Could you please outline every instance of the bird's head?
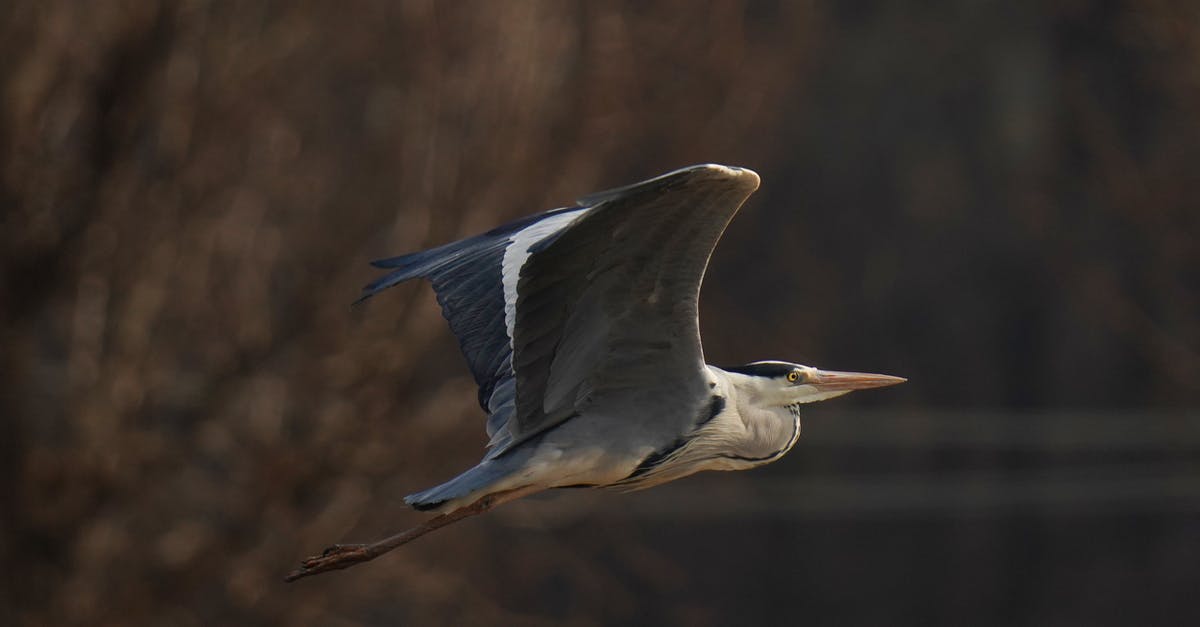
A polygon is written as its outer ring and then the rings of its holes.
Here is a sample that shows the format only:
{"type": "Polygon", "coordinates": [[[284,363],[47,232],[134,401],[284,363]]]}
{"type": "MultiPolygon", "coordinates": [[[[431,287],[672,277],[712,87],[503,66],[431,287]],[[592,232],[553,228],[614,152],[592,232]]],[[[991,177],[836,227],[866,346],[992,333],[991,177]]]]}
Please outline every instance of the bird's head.
{"type": "Polygon", "coordinates": [[[724,371],[742,375],[739,387],[748,388],[759,403],[771,406],[785,407],[825,400],[846,394],[855,390],[888,386],[906,382],[905,378],[887,375],[851,372],[827,371],[799,364],[777,361],[762,361],[735,367],[724,367],[724,371]]]}

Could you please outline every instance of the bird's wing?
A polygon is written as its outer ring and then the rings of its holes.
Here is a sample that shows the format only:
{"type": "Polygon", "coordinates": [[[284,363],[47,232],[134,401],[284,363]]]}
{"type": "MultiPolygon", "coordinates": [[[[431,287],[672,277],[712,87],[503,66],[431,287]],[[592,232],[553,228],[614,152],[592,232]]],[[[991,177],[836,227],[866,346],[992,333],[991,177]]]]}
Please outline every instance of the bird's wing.
{"type": "Polygon", "coordinates": [[[707,387],[698,324],[698,292],[710,255],[729,221],[759,183],[753,171],[714,165],[701,165],[679,170],[638,184],[585,197],[580,203],[590,208],[561,229],[533,245],[520,268],[512,339],[516,402],[514,415],[503,424],[502,445],[492,450],[492,456],[568,419],[589,405],[628,406],[666,397],[707,399],[707,387]]]}
{"type": "Polygon", "coordinates": [[[480,235],[416,253],[372,262],[376,267],[391,269],[389,273],[364,287],[357,304],[385,289],[412,278],[425,278],[431,282],[444,315],[457,338],[479,389],[479,404],[489,415],[487,432],[503,441],[507,434],[498,430],[509,420],[515,406],[515,385],[511,362],[512,350],[511,331],[516,299],[515,277],[508,287],[503,282],[504,267],[523,259],[528,247],[563,228],[587,210],[583,206],[553,210],[517,220],[480,235]]]}
{"type": "Polygon", "coordinates": [[[691,399],[703,396],[703,361],[697,322],[698,289],[710,254],[729,220],[759,182],[754,172],[704,164],[680,170],[641,183],[584,197],[576,207],[556,209],[512,222],[480,235],[421,252],[372,262],[393,271],[366,286],[357,303],[412,277],[429,279],[479,388],[479,402],[487,412],[492,457],[573,415],[591,394],[604,391],[662,396],[686,393],[691,399]]]}

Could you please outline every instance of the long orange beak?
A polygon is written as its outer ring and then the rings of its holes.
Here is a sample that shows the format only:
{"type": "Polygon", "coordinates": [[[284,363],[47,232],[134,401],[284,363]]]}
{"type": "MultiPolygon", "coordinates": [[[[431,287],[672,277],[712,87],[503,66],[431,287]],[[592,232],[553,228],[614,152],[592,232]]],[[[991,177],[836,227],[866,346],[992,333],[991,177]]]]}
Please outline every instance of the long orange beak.
{"type": "Polygon", "coordinates": [[[906,378],[880,374],[830,371],[817,370],[814,377],[805,383],[823,391],[829,391],[854,390],[884,387],[906,382],[906,378]]]}

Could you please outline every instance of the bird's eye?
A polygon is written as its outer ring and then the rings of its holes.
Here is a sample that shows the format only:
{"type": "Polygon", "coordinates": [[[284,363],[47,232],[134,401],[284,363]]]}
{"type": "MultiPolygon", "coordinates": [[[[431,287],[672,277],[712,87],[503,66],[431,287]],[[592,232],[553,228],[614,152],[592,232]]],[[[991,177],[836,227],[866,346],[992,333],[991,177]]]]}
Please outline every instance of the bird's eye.
{"type": "Polygon", "coordinates": [[[800,376],[799,371],[790,371],[786,377],[788,382],[794,383],[799,380],[800,376]]]}

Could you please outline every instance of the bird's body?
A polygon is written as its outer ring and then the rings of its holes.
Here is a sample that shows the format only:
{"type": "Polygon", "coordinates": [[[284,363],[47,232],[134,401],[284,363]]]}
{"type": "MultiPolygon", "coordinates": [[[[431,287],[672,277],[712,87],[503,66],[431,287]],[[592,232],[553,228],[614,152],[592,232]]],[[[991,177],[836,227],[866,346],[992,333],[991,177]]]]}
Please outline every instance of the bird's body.
{"type": "Polygon", "coordinates": [[[786,362],[757,362],[733,369],[705,364],[698,329],[698,294],[708,259],[726,225],[760,181],[752,170],[700,164],[640,183],[586,197],[575,207],[554,210],[512,222],[484,234],[411,255],[374,262],[393,271],[365,288],[360,301],[411,277],[429,279],[479,387],[479,402],[488,415],[489,450],[479,464],[442,485],[405,497],[414,508],[442,513],[425,525],[375,545],[343,547],[307,562],[294,578],[363,561],[450,522],[534,492],[556,487],[588,486],[642,489],[706,470],[739,470],[779,460],[796,442],[800,433],[800,405],[860,389],[900,383],[903,379],[881,375],[829,372],[786,362]]]}
{"type": "Polygon", "coordinates": [[[782,456],[796,443],[800,432],[799,409],[797,405],[762,408],[750,403],[739,403],[738,384],[749,385],[751,377],[708,366],[707,392],[690,400],[678,399],[674,411],[693,419],[682,433],[672,436],[643,426],[664,417],[659,413],[643,413],[635,406],[619,414],[600,408],[585,411],[502,456],[486,459],[474,468],[443,485],[407,497],[406,501],[419,509],[450,511],[469,504],[486,492],[502,492],[532,485],[544,488],[589,486],[637,489],[651,487],[704,470],[742,470],[774,461],[782,456]]]}

